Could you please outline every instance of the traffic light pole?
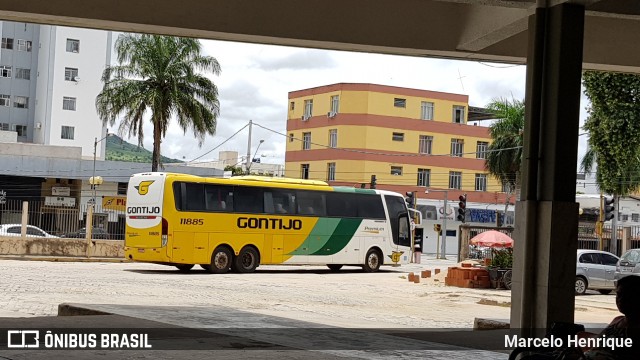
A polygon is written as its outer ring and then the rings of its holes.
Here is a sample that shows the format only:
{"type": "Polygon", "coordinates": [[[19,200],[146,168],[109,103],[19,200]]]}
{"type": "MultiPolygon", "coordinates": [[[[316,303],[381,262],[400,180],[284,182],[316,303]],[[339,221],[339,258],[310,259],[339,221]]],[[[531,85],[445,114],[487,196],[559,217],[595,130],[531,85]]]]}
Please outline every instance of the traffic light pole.
{"type": "Polygon", "coordinates": [[[610,252],[617,256],[618,256],[617,251],[617,240],[618,236],[617,231],[618,209],[619,205],[619,196],[614,194],[614,209],[612,223],[611,237],[611,241],[609,249],[610,252]]]}
{"type": "Polygon", "coordinates": [[[444,215],[442,223],[442,230],[443,236],[442,234],[441,248],[440,259],[446,259],[446,250],[447,230],[447,219],[448,213],[447,215],[448,204],[447,200],[448,195],[448,191],[444,191],[444,215]]]}

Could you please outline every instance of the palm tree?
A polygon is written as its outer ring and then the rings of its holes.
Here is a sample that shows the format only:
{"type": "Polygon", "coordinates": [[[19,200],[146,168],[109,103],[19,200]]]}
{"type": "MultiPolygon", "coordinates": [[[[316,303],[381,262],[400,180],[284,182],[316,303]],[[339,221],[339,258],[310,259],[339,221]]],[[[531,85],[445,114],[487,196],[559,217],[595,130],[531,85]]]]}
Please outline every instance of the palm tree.
{"type": "Polygon", "coordinates": [[[489,147],[485,167],[488,171],[502,183],[506,185],[512,190],[516,188],[522,157],[523,136],[525,117],[525,111],[524,102],[516,99],[511,100],[499,98],[493,100],[486,106],[488,110],[494,114],[498,120],[489,127],[490,134],[493,141],[489,147]]]}
{"type": "Polygon", "coordinates": [[[190,129],[201,147],[206,134],[214,135],[219,114],[218,90],[215,84],[199,72],[210,72],[216,75],[220,74],[220,65],[214,57],[201,55],[201,45],[197,39],[152,35],[124,34],[119,36],[115,43],[118,65],[107,67],[102,76],[103,88],[96,98],[96,106],[99,117],[106,124],[114,125],[117,117],[122,116],[119,128],[119,136],[127,132],[129,136],[138,136],[138,145],[142,146],[144,134],[143,123],[146,113],[150,113],[149,119],[153,126],[153,142],[152,171],[157,171],[161,163],[160,147],[172,117],[176,118],[178,124],[185,133],[190,129]]]}
{"type": "Polygon", "coordinates": [[[523,137],[525,118],[525,109],[524,102],[516,99],[510,100],[501,98],[494,99],[485,107],[494,114],[497,121],[489,127],[490,134],[493,141],[488,148],[488,152],[485,164],[485,168],[505,186],[507,190],[507,197],[505,203],[505,217],[506,215],[512,194],[516,191],[519,179],[520,167],[522,161],[523,137]]]}

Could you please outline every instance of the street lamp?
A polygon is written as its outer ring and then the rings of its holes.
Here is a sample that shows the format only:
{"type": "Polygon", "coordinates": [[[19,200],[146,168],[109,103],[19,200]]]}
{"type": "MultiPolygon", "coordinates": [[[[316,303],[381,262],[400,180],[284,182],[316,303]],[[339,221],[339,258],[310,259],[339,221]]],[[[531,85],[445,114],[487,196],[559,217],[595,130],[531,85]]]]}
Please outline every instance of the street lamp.
{"type": "Polygon", "coordinates": [[[259,149],[264,140],[261,139],[258,146],[257,147],[252,158],[247,160],[247,175],[250,175],[250,169],[259,149]]]}
{"type": "Polygon", "coordinates": [[[440,255],[439,259],[446,259],[446,250],[447,228],[447,210],[448,190],[431,189],[426,189],[424,194],[428,194],[431,190],[431,192],[444,192],[444,209],[443,214],[444,216],[442,222],[442,233],[443,231],[442,241],[440,245],[441,249],[440,250],[440,255]]]}
{"type": "Polygon", "coordinates": [[[92,187],[93,193],[92,202],[95,208],[96,194],[96,186],[102,185],[103,181],[102,177],[98,176],[96,177],[96,166],[97,144],[107,138],[113,134],[107,133],[106,136],[99,140],[98,141],[97,136],[94,141],[93,162],[93,170],[92,177],[90,177],[89,182],[92,187]]]}

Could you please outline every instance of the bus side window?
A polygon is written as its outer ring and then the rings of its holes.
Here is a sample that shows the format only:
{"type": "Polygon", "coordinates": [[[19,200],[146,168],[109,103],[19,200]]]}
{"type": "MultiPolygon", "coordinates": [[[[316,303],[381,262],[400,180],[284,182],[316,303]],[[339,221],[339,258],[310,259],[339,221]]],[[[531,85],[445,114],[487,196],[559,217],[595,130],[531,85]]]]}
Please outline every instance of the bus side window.
{"type": "Polygon", "coordinates": [[[244,213],[256,213],[260,214],[265,212],[263,190],[259,188],[247,186],[235,186],[233,193],[233,203],[234,211],[244,213]]]}

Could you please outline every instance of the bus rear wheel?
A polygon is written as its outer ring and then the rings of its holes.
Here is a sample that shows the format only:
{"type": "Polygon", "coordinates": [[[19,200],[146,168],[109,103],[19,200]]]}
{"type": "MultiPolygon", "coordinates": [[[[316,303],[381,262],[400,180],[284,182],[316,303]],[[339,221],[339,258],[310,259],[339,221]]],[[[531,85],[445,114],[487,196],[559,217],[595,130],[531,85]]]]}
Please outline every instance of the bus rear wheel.
{"type": "Polygon", "coordinates": [[[327,266],[331,271],[336,272],[340,270],[343,266],[342,264],[328,264],[327,266]]]}
{"type": "Polygon", "coordinates": [[[211,262],[210,269],[208,269],[209,272],[217,274],[223,274],[228,272],[231,266],[232,256],[231,250],[229,248],[222,246],[215,248],[212,254],[211,258],[211,262]]]}
{"type": "Polygon", "coordinates": [[[246,246],[240,251],[239,255],[234,258],[231,266],[233,271],[241,273],[250,273],[254,271],[258,267],[259,263],[259,255],[257,251],[252,247],[246,246]]]}
{"type": "Polygon", "coordinates": [[[379,251],[375,249],[370,249],[367,253],[363,267],[364,272],[374,272],[378,271],[382,263],[382,257],[379,251]]]}
{"type": "Polygon", "coordinates": [[[178,270],[182,272],[186,272],[192,269],[195,266],[192,264],[178,264],[180,265],[175,265],[178,270]]]}

